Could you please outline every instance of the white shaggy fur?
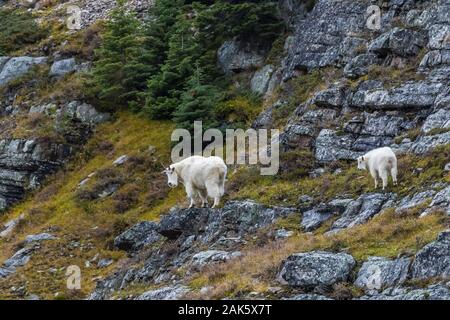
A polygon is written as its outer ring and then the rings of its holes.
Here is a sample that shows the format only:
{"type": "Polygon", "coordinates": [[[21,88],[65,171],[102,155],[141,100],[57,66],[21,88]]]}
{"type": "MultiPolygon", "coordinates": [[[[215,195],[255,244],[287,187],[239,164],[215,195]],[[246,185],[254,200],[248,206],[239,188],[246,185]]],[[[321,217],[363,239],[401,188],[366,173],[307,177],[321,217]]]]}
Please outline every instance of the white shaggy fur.
{"type": "Polygon", "coordinates": [[[384,147],[382,148],[375,149],[367,153],[363,156],[357,158],[358,164],[358,169],[366,170],[368,168],[371,175],[375,181],[375,188],[379,187],[377,179],[380,177],[382,181],[384,190],[388,183],[388,175],[390,171],[393,181],[396,186],[397,182],[397,159],[395,154],[390,147],[384,147]]]}
{"type": "Polygon", "coordinates": [[[209,197],[214,199],[213,209],[219,204],[221,198],[224,194],[224,188],[227,172],[227,167],[224,162],[220,157],[210,156],[212,157],[192,156],[172,165],[164,170],[168,178],[168,185],[173,188],[178,185],[178,178],[180,178],[182,183],[184,184],[187,195],[191,202],[189,208],[193,207],[195,204],[195,199],[197,196],[201,199],[203,207],[207,206],[208,202],[207,198],[209,197]]]}

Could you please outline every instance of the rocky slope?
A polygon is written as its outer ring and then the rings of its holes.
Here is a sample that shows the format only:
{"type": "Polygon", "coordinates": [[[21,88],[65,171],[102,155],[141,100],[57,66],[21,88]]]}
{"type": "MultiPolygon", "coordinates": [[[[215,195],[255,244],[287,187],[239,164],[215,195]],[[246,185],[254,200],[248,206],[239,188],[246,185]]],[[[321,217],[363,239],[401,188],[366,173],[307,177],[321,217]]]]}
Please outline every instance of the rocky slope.
{"type": "MultiPolygon", "coordinates": [[[[77,50],[72,57],[64,50],[110,10],[112,1],[90,1],[82,31],[69,41],[53,35],[54,42],[10,57],[0,57],[0,85],[5,89],[0,104],[0,210],[5,210],[0,219],[0,297],[13,298],[168,299],[191,298],[241,298],[313,300],[328,299],[450,299],[450,77],[450,2],[445,0],[421,1],[317,0],[311,9],[302,1],[279,1],[280,13],[290,28],[277,59],[270,58],[270,50],[257,48],[230,38],[217,52],[218,66],[227,76],[263,96],[265,108],[252,125],[256,128],[281,128],[282,162],[279,177],[261,177],[250,167],[231,167],[224,206],[219,209],[184,209],[183,190],[168,191],[160,174],[161,163],[169,158],[171,124],[152,122],[124,113],[113,116],[96,111],[78,92],[65,99],[55,88],[64,93],[89,66],[89,55],[77,50]],[[354,158],[379,146],[391,146],[399,156],[401,183],[385,192],[373,189],[373,181],[363,172],[356,171],[354,158]],[[80,266],[83,277],[82,290],[67,290],[65,272],[70,264],[80,266]],[[382,7],[381,30],[367,29],[367,7],[373,3],[382,7]],[[31,93],[26,88],[44,82],[52,82],[52,88],[31,93]],[[29,199],[21,201],[30,190],[29,199]]],[[[37,0],[31,8],[38,16],[44,14],[58,20],[63,6],[79,2],[69,1],[46,10],[37,0]]],[[[150,2],[131,1],[144,12],[150,2]]]]}

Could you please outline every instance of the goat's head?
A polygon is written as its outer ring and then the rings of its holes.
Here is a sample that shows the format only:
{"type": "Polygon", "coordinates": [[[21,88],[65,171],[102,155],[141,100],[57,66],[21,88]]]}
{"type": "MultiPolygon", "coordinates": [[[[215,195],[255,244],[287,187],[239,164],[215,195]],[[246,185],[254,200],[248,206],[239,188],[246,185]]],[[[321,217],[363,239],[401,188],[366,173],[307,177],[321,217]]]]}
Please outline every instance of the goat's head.
{"type": "Polygon", "coordinates": [[[174,188],[178,186],[178,176],[173,165],[171,165],[165,169],[162,173],[164,173],[167,175],[168,181],[168,185],[170,188],[174,188]]]}

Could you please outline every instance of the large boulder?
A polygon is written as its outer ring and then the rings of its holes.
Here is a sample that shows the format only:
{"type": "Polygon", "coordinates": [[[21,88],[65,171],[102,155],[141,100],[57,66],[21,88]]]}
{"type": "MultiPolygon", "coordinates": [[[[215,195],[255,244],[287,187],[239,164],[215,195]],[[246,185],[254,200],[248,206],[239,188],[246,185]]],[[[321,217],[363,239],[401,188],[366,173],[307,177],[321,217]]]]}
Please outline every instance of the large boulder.
{"type": "Polygon", "coordinates": [[[75,72],[77,70],[77,66],[76,62],[74,58],[69,58],[67,59],[59,60],[54,62],[51,67],[50,71],[50,75],[52,76],[59,77],[63,76],[69,73],[75,72]]]}
{"type": "Polygon", "coordinates": [[[450,185],[436,193],[431,202],[429,206],[430,209],[441,209],[449,215],[450,215],[450,185]]]}
{"type": "Polygon", "coordinates": [[[159,224],[158,231],[160,234],[169,239],[176,239],[183,234],[194,234],[203,224],[203,227],[208,219],[210,209],[191,208],[189,209],[177,209],[173,208],[167,215],[162,216],[159,224]]]}
{"type": "Polygon", "coordinates": [[[358,199],[351,202],[347,207],[345,211],[340,218],[333,223],[331,230],[335,231],[347,228],[366,223],[370,219],[379,213],[385,208],[393,204],[391,201],[395,199],[395,194],[389,193],[369,193],[361,195],[358,199]]]}
{"type": "MultiPolygon", "coordinates": [[[[315,157],[320,162],[331,162],[337,160],[354,160],[359,156],[373,149],[386,146],[393,144],[395,137],[415,127],[415,122],[404,117],[399,112],[391,113],[383,111],[376,111],[371,113],[364,112],[355,116],[344,124],[341,130],[322,129],[315,140],[315,157]]],[[[313,136],[314,128],[311,124],[310,126],[301,126],[309,129],[309,134],[313,136]]],[[[288,127],[283,137],[288,133],[293,136],[292,130],[288,127]]]]}
{"type": "Polygon", "coordinates": [[[35,242],[40,242],[44,241],[55,240],[58,238],[53,235],[48,233],[42,233],[38,234],[32,235],[27,235],[24,242],[26,243],[24,244],[29,244],[35,242]]]}
{"type": "Polygon", "coordinates": [[[37,58],[24,56],[22,57],[17,57],[9,59],[4,65],[0,73],[0,87],[6,84],[10,81],[19,77],[30,71],[33,66],[46,63],[47,59],[46,57],[35,57],[37,58]]]}
{"type": "Polygon", "coordinates": [[[369,259],[364,263],[359,271],[355,284],[357,286],[369,290],[379,290],[383,288],[400,285],[406,281],[408,274],[408,269],[411,262],[409,258],[401,258],[392,260],[382,257],[369,257],[369,259]]]}
{"type": "Polygon", "coordinates": [[[279,276],[291,286],[307,290],[311,290],[317,287],[326,288],[338,282],[346,282],[349,278],[350,273],[355,265],[355,261],[351,255],[344,253],[333,253],[322,251],[314,251],[312,252],[294,254],[290,256],[283,262],[281,271],[279,276]]]}
{"type": "Polygon", "coordinates": [[[334,85],[326,89],[317,92],[312,99],[312,103],[317,106],[324,108],[341,108],[346,105],[346,101],[348,97],[349,92],[345,87],[334,85]]]}
{"type": "Polygon", "coordinates": [[[444,65],[450,65],[450,50],[433,50],[428,52],[427,52],[420,62],[420,67],[419,65],[420,70],[423,70],[429,68],[433,68],[437,66],[444,65]]]}
{"type": "Polygon", "coordinates": [[[305,231],[309,232],[314,230],[318,228],[324,222],[328,220],[333,216],[337,216],[343,213],[347,207],[347,205],[353,201],[352,199],[336,199],[328,203],[322,203],[307,211],[303,213],[301,224],[305,231]]]}
{"type": "MultiPolygon", "coordinates": [[[[450,32],[450,24],[448,20],[446,24],[436,24],[432,26],[428,29],[428,38],[429,36],[428,48],[432,50],[442,50],[440,49],[450,50],[450,42],[448,39],[450,32]]],[[[447,9],[450,9],[450,7],[447,7],[447,9]]]]}
{"type": "Polygon", "coordinates": [[[82,123],[88,126],[94,126],[112,119],[110,114],[97,111],[92,105],[79,101],[72,101],[65,105],[57,111],[57,121],[63,122],[69,118],[76,119],[82,123]]]}
{"type": "Polygon", "coordinates": [[[14,268],[23,266],[28,263],[35,248],[31,247],[26,247],[19,250],[12,256],[3,263],[3,267],[8,268],[14,268]]]}
{"type": "MultiPolygon", "coordinates": [[[[415,123],[399,115],[393,115],[380,112],[369,113],[365,112],[362,115],[355,117],[348,122],[344,124],[344,132],[352,133],[364,136],[383,137],[394,138],[402,133],[415,127],[415,123]]],[[[357,145],[353,147],[357,150],[357,145]]],[[[390,141],[387,138],[386,141],[390,141]]]]}
{"type": "Polygon", "coordinates": [[[437,240],[427,245],[416,254],[411,270],[411,277],[415,279],[426,279],[436,277],[440,277],[445,278],[450,276],[450,230],[442,232],[438,237],[437,240]]]}
{"type": "Polygon", "coordinates": [[[328,108],[309,108],[308,105],[302,105],[294,112],[294,116],[290,120],[284,132],[280,136],[280,143],[284,151],[285,150],[299,148],[312,147],[316,136],[320,128],[333,121],[337,115],[337,110],[328,108]]]}
{"type": "Polygon", "coordinates": [[[385,56],[390,53],[404,57],[417,55],[421,49],[427,44],[427,38],[426,33],[409,29],[402,29],[396,27],[381,35],[370,43],[368,48],[369,52],[373,52],[380,56],[385,56]]]}
{"type": "Polygon", "coordinates": [[[144,246],[152,244],[160,240],[161,236],[157,231],[159,226],[153,222],[145,221],[139,223],[135,225],[118,236],[114,240],[114,246],[119,249],[131,252],[135,252],[143,248],[144,246]]]}
{"type": "Polygon", "coordinates": [[[424,203],[428,200],[431,200],[434,195],[436,192],[433,190],[427,190],[415,194],[409,195],[400,200],[398,204],[396,206],[396,212],[400,212],[403,210],[410,209],[420,205],[424,203]]]}
{"type": "MultiPolygon", "coordinates": [[[[5,223],[4,222],[3,228],[0,229],[0,238],[5,238],[9,236],[14,230],[19,223],[24,220],[24,216],[22,213],[19,217],[12,219],[5,223]]],[[[0,202],[0,208],[2,207],[2,204],[0,202]]],[[[2,198],[0,198],[0,201],[1,201],[2,198]]],[[[6,204],[5,202],[5,206],[6,208],[6,204]]]]}

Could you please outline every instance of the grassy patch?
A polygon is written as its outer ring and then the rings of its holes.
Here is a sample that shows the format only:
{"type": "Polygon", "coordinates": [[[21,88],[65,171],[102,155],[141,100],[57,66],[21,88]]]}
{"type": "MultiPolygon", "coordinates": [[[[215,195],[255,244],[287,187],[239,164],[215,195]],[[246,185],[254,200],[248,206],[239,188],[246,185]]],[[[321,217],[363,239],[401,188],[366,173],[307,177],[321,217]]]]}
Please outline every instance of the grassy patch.
{"type": "Polygon", "coordinates": [[[40,113],[24,114],[19,113],[17,115],[0,119],[0,138],[5,139],[11,139],[9,138],[20,139],[35,138],[49,140],[56,142],[63,142],[64,140],[56,131],[54,125],[54,120],[50,117],[40,113]]]}
{"type": "MultiPolygon", "coordinates": [[[[230,193],[229,197],[233,199],[242,199],[249,198],[267,204],[281,204],[296,205],[299,196],[305,194],[312,196],[318,201],[328,201],[337,196],[356,197],[361,193],[375,191],[381,192],[381,189],[375,190],[373,186],[373,180],[367,171],[357,170],[355,162],[336,162],[328,165],[328,172],[317,178],[313,178],[298,176],[298,178],[286,176],[282,173],[277,176],[261,176],[256,168],[242,168],[230,177],[230,182],[228,188],[230,193]],[[330,173],[339,168],[343,170],[338,174],[330,173]]],[[[396,193],[401,196],[420,191],[423,187],[433,183],[450,181],[448,174],[444,172],[444,167],[450,157],[450,145],[439,147],[431,152],[422,156],[414,155],[405,155],[399,156],[399,183],[396,187],[389,183],[388,191],[396,193]],[[417,168],[421,168],[418,172],[417,168]]],[[[309,163],[303,165],[306,169],[309,163]]],[[[295,161],[295,157],[288,162],[295,161]]]]}
{"type": "Polygon", "coordinates": [[[23,202],[6,212],[0,221],[6,221],[23,213],[26,217],[9,240],[0,240],[0,262],[13,254],[26,235],[39,233],[47,230],[59,237],[59,240],[46,242],[42,249],[33,256],[30,262],[17,273],[6,280],[0,280],[0,296],[8,298],[17,297],[16,293],[11,293],[10,289],[11,285],[24,285],[25,281],[28,292],[37,294],[44,298],[55,298],[55,293],[59,291],[58,298],[72,298],[71,293],[65,291],[65,268],[72,263],[81,267],[83,279],[82,291],[76,295],[84,296],[94,288],[96,280],[109,274],[116,263],[105,269],[97,267],[93,261],[88,268],[85,262],[92,260],[98,252],[99,258],[112,258],[116,262],[124,255],[113,250],[111,245],[113,238],[127,227],[141,220],[151,220],[158,219],[160,214],[183,199],[181,188],[169,191],[166,187],[165,178],[161,173],[162,163],[168,163],[170,151],[170,135],[174,125],[168,122],[149,121],[141,117],[127,113],[120,113],[114,122],[98,126],[96,134],[65,168],[49,179],[44,187],[30,196],[23,202]],[[121,178],[120,188],[112,196],[88,201],[80,201],[77,196],[78,184],[93,172],[97,172],[86,185],[88,189],[109,179],[121,178]],[[131,157],[123,166],[113,166],[112,161],[124,154],[131,157]],[[79,242],[75,248],[71,249],[74,242],[79,242]]]}

